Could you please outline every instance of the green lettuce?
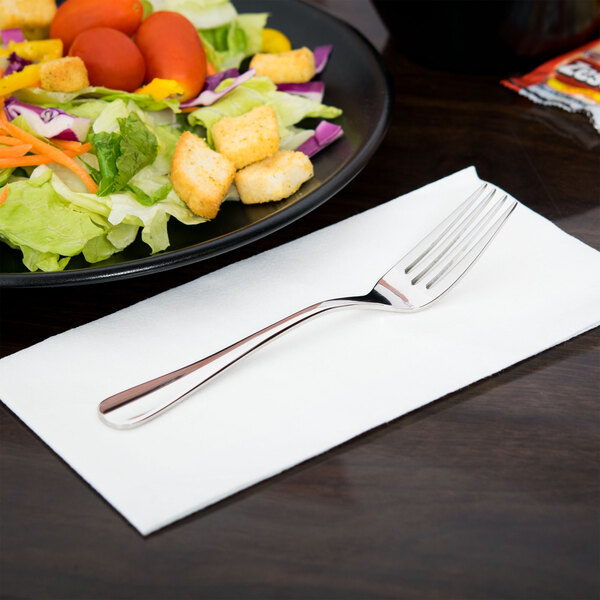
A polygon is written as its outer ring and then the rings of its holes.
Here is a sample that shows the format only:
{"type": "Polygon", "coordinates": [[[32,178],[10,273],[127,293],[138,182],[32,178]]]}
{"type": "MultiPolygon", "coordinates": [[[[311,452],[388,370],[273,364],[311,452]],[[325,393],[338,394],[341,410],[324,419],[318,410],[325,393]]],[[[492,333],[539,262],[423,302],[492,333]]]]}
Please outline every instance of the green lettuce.
{"type": "Polygon", "coordinates": [[[238,16],[235,20],[219,27],[198,30],[205,49],[208,61],[212,63],[218,71],[233,68],[239,68],[242,61],[246,58],[260,52],[262,41],[262,32],[266,24],[268,13],[247,13],[238,16]]]}
{"type": "Polygon", "coordinates": [[[14,168],[2,168],[4,169],[0,169],[0,187],[3,187],[8,181],[14,170],[14,168]]]}
{"type": "Polygon", "coordinates": [[[154,10],[165,10],[178,12],[184,15],[199,29],[218,27],[230,22],[236,18],[237,12],[233,4],[228,0],[151,0],[154,10]]]}
{"type": "Polygon", "coordinates": [[[96,86],[91,86],[72,92],[52,92],[37,88],[24,88],[15,92],[15,96],[23,102],[34,104],[44,107],[56,107],[71,113],[74,106],[91,100],[98,99],[108,102],[116,100],[122,100],[126,102],[132,101],[141,109],[148,111],[158,111],[168,108],[175,112],[180,112],[179,100],[170,98],[156,101],[152,95],[133,93],[96,86]]]}
{"type": "MultiPolygon", "coordinates": [[[[103,235],[106,229],[98,217],[94,218],[88,213],[65,201],[54,189],[51,183],[52,171],[48,169],[45,173],[31,179],[11,182],[8,197],[0,209],[0,236],[10,247],[22,249],[24,264],[31,270],[42,270],[47,271],[63,269],[66,265],[69,258],[82,252],[90,240],[103,235]]],[[[95,258],[91,253],[90,258],[95,258]]]]}
{"type": "MultiPolygon", "coordinates": [[[[222,98],[210,106],[202,107],[190,113],[188,119],[192,125],[205,127],[207,134],[207,140],[209,144],[213,144],[211,131],[214,124],[221,118],[239,116],[260,105],[269,105],[273,107],[277,116],[280,134],[282,139],[298,132],[293,126],[306,118],[315,118],[334,119],[342,114],[341,109],[316,102],[303,96],[290,94],[278,91],[276,86],[269,78],[256,76],[240,85],[222,98]]],[[[224,80],[217,89],[230,84],[231,80],[224,80]]]]}
{"type": "Polygon", "coordinates": [[[130,193],[123,193],[113,194],[110,198],[112,205],[109,221],[115,225],[122,223],[130,223],[139,224],[142,228],[141,235],[142,239],[150,248],[153,253],[166,249],[169,245],[167,226],[170,215],[186,225],[193,225],[203,223],[206,219],[193,214],[172,189],[165,198],[153,204],[147,206],[142,204],[130,193]]]}
{"type": "Polygon", "coordinates": [[[158,150],[156,158],[153,162],[136,173],[129,182],[128,188],[135,196],[137,201],[143,205],[149,206],[166,199],[173,188],[169,176],[172,159],[179,136],[179,132],[171,127],[167,126],[157,126],[153,129],[158,141],[158,150]]]}
{"type": "Polygon", "coordinates": [[[125,189],[130,180],[143,168],[153,163],[156,158],[158,150],[158,139],[143,122],[136,113],[132,112],[125,118],[118,118],[119,132],[110,132],[102,131],[91,136],[91,142],[98,158],[100,178],[98,182],[99,188],[97,194],[102,197],[125,189]]]}
{"type": "MultiPolygon", "coordinates": [[[[110,226],[106,231],[107,239],[115,246],[120,246],[113,237],[121,231],[114,232],[117,226],[126,225],[141,229],[141,238],[149,247],[152,254],[166,249],[169,245],[167,224],[171,216],[188,226],[203,223],[206,219],[193,214],[188,207],[175,193],[169,178],[170,161],[178,135],[167,127],[162,126],[155,129],[159,143],[159,152],[155,161],[141,170],[133,177],[125,190],[102,197],[87,192],[69,171],[57,165],[53,165],[52,184],[59,195],[83,210],[87,210],[101,218],[110,226]],[[145,202],[146,196],[151,200],[145,202]]],[[[47,168],[42,166],[37,169],[47,168]]]]}
{"type": "Polygon", "coordinates": [[[140,0],[141,3],[143,7],[143,19],[147,18],[154,10],[154,8],[150,0],[140,0]]]}
{"type": "MultiPolygon", "coordinates": [[[[118,100],[105,104],[105,108],[94,121],[92,127],[92,139],[96,141],[99,163],[97,169],[103,174],[107,185],[106,194],[127,189],[142,205],[152,205],[166,198],[172,187],[169,176],[172,157],[181,132],[172,114],[142,111],[135,103],[118,100]],[[122,124],[128,122],[132,130],[129,134],[123,135],[122,124]],[[120,168],[124,176],[111,184],[120,168]]],[[[101,193],[105,193],[105,188],[101,186],[101,193]]],[[[93,172],[94,165],[88,165],[93,172]]]]}
{"type": "MultiPolygon", "coordinates": [[[[171,216],[188,226],[203,223],[206,219],[194,215],[170,186],[168,194],[153,204],[147,205],[141,204],[130,189],[103,197],[81,190],[81,186],[69,173],[58,166],[53,166],[52,171],[45,166],[39,166],[38,170],[46,169],[52,173],[51,183],[57,194],[67,202],[81,210],[89,212],[92,219],[97,219],[104,227],[103,235],[115,248],[114,252],[121,250],[133,240],[140,228],[142,239],[149,247],[152,254],[166,249],[169,245],[167,225],[171,216]]],[[[165,185],[159,171],[152,177],[152,165],[139,172],[140,177],[145,170],[152,181],[146,189],[149,193],[152,186],[165,185]]]]}
{"type": "Polygon", "coordinates": [[[246,56],[251,56],[261,51],[262,45],[262,39],[263,29],[265,28],[269,13],[246,13],[239,14],[236,20],[237,24],[244,32],[246,36],[246,56]]]}

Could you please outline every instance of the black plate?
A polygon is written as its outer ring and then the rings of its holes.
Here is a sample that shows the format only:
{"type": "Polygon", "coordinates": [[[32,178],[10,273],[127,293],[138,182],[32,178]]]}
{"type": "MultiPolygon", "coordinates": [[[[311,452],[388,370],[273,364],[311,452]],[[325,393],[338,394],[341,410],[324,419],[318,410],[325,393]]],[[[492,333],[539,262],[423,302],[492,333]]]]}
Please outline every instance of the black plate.
{"type": "Polygon", "coordinates": [[[393,102],[391,81],[385,65],[377,51],[361,34],[346,24],[307,4],[277,0],[235,0],[239,12],[270,12],[268,26],[285,32],[294,47],[333,44],[333,51],[322,78],[326,82],[324,103],[343,108],[344,114],[335,121],[343,126],[346,135],[314,157],[315,177],[304,185],[295,195],[281,202],[248,207],[238,202],[225,202],[214,221],[194,226],[184,226],[172,219],[169,224],[170,248],[163,252],[150,256],[146,245],[139,240],[120,253],[103,262],[90,265],[80,257],[73,257],[65,271],[49,273],[28,272],[21,261],[21,253],[0,244],[0,287],[42,287],[71,285],[134,277],[187,265],[234,249],[269,234],[301,217],[322,204],[352,180],[367,163],[381,142],[389,124],[393,102]]]}

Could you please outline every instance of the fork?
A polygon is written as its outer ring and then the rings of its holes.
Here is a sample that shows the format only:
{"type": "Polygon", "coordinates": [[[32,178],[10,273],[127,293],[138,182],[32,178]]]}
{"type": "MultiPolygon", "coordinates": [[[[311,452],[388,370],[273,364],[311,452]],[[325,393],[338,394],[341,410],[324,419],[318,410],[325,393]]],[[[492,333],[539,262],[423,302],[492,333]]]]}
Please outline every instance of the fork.
{"type": "Polygon", "coordinates": [[[367,295],[326,300],[312,305],[274,323],[203,359],[118,393],[103,400],[98,406],[99,416],[108,425],[121,429],[137,426],[159,415],[182,400],[204,383],[252,352],[283,333],[315,316],[334,309],[349,307],[368,307],[403,312],[413,312],[429,306],[455,285],[483,252],[518,204],[485,182],[454,211],[386,273],[367,295]]]}

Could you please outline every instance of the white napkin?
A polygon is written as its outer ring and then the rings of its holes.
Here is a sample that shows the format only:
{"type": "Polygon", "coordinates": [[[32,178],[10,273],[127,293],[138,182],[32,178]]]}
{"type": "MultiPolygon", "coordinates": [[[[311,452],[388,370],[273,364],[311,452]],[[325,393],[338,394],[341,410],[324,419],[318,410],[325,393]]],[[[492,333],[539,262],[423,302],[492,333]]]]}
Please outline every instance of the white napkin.
{"type": "Polygon", "coordinates": [[[363,310],[338,311],[315,319],[260,350],[207,384],[172,411],[134,430],[113,430],[97,418],[97,403],[118,391],[198,359],[294,311],[322,299],[364,293],[407,250],[479,185],[473,166],[392,201],[280,247],[232,265],[108,316],[54,337],[0,361],[0,399],[143,534],[147,534],[432,401],[600,324],[600,254],[520,204],[485,254],[461,283],[434,307],[415,315],[363,310]]]}

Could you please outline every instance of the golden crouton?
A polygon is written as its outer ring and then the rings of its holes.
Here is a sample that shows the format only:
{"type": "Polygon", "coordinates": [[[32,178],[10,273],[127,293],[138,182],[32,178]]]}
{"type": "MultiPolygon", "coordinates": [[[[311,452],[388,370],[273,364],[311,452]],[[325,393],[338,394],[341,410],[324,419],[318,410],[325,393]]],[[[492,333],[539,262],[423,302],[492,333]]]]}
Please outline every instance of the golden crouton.
{"type": "Polygon", "coordinates": [[[84,63],[80,57],[72,56],[74,57],[64,57],[40,63],[40,82],[41,88],[49,91],[62,92],[72,92],[89,86],[88,72],[84,63]]]}
{"type": "Polygon", "coordinates": [[[212,127],[212,135],[215,149],[229,158],[234,164],[237,170],[272,154],[278,150],[280,142],[279,130],[276,113],[271,106],[261,105],[238,117],[223,117],[212,127]]]}
{"type": "Polygon", "coordinates": [[[301,152],[286,150],[280,150],[274,154],[237,172],[235,178],[235,183],[241,199],[244,204],[253,204],[280,200],[288,197],[297,191],[301,185],[313,176],[313,166],[308,156],[301,152]]]}
{"type": "Polygon", "coordinates": [[[255,69],[257,75],[269,77],[274,83],[300,83],[307,82],[313,78],[315,74],[315,64],[313,52],[309,49],[305,47],[299,49],[272,54],[256,54],[252,59],[249,67],[255,69]]]}
{"type": "Polygon", "coordinates": [[[219,208],[233,181],[235,170],[233,163],[225,156],[210,149],[204,140],[187,131],[182,134],[177,143],[172,161],[170,178],[176,193],[188,206],[193,213],[204,218],[211,219],[217,215],[219,208]]]}
{"type": "Polygon", "coordinates": [[[50,24],[57,10],[55,0],[0,0],[0,29],[21,28],[28,39],[39,39],[47,34],[49,30],[50,24]]]}

